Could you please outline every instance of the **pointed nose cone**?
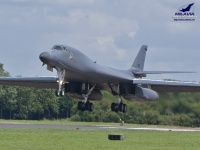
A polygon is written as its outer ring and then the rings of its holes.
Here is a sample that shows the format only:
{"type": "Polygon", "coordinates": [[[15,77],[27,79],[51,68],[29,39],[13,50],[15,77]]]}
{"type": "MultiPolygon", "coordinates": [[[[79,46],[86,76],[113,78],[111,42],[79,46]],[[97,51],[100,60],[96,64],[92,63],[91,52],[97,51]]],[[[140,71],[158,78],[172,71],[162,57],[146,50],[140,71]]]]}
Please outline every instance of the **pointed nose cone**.
{"type": "Polygon", "coordinates": [[[50,61],[51,57],[51,56],[48,52],[45,52],[41,53],[39,57],[42,62],[44,63],[48,63],[50,61]]]}

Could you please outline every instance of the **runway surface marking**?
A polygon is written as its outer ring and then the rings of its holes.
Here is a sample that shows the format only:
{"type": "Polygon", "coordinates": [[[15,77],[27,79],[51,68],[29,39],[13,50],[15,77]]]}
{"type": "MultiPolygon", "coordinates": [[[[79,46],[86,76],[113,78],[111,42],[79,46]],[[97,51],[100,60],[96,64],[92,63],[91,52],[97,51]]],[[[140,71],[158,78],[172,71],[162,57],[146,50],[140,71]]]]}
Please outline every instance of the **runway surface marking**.
{"type": "Polygon", "coordinates": [[[164,131],[176,131],[199,132],[200,130],[200,128],[185,128],[179,127],[181,128],[173,127],[139,127],[115,126],[108,126],[100,125],[94,126],[88,125],[57,125],[39,124],[18,124],[0,123],[0,128],[27,128],[33,128],[55,129],[63,129],[86,130],[147,130],[164,131]]]}
{"type": "MultiPolygon", "coordinates": [[[[147,130],[162,131],[187,131],[188,133],[188,131],[192,132],[196,131],[194,132],[198,131],[199,133],[200,129],[198,128],[193,128],[195,129],[189,128],[178,128],[180,129],[176,128],[170,128],[158,127],[154,128],[156,127],[124,127],[126,128],[121,128],[119,129],[134,130],[147,130]]],[[[118,129],[118,127],[105,127],[105,129],[118,129]]]]}

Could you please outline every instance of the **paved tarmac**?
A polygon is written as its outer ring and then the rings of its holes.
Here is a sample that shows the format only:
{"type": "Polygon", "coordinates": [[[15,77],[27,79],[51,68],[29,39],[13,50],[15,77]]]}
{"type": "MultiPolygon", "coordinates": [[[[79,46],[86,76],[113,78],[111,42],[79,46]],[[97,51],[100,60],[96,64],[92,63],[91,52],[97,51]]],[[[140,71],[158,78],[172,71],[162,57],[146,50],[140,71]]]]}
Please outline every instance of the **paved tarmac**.
{"type": "Polygon", "coordinates": [[[148,130],[165,131],[181,131],[199,132],[200,130],[200,128],[188,128],[166,127],[139,127],[121,126],[99,126],[101,125],[96,126],[78,125],[57,125],[39,124],[18,124],[0,123],[0,128],[10,128],[27,129],[60,129],[77,130],[148,130]]]}

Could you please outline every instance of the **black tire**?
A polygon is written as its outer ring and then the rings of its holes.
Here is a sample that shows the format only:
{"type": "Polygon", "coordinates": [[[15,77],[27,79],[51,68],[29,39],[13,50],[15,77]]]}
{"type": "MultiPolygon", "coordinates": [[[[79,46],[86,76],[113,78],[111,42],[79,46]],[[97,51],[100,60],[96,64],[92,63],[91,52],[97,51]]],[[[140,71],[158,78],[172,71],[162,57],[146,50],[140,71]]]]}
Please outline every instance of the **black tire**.
{"type": "Polygon", "coordinates": [[[60,94],[59,90],[57,90],[56,89],[55,94],[58,98],[60,95],[60,94]]]}
{"type": "Polygon", "coordinates": [[[86,109],[84,102],[81,107],[81,111],[85,111],[86,109]]]}
{"type": "Polygon", "coordinates": [[[124,105],[125,104],[121,103],[119,105],[119,111],[123,112],[122,111],[124,110],[124,105]]]}
{"type": "Polygon", "coordinates": [[[65,95],[64,91],[61,90],[60,92],[60,96],[64,96],[65,95]]]}
{"type": "Polygon", "coordinates": [[[119,110],[119,108],[117,106],[114,111],[117,113],[119,110]]]}
{"type": "Polygon", "coordinates": [[[85,105],[85,110],[88,110],[89,112],[89,108],[90,104],[91,103],[87,102],[83,105],[85,105]]]}

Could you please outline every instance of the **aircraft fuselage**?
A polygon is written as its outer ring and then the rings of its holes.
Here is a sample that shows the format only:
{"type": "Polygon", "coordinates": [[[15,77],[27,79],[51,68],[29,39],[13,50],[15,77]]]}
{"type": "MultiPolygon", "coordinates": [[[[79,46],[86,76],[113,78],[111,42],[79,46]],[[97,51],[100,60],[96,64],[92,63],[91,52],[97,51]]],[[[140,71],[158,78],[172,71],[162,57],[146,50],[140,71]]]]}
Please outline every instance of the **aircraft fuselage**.
{"type": "Polygon", "coordinates": [[[116,85],[119,81],[119,78],[121,78],[120,82],[124,80],[124,83],[128,83],[126,82],[132,83],[133,75],[130,71],[126,70],[119,70],[107,67],[100,65],[94,61],[93,61],[89,58],[79,51],[71,47],[67,46],[66,45],[66,50],[52,50],[48,52],[43,52],[40,56],[40,60],[44,63],[51,67],[56,68],[65,69],[66,71],[66,81],[78,81],[82,82],[99,83],[116,83],[116,85]]]}

